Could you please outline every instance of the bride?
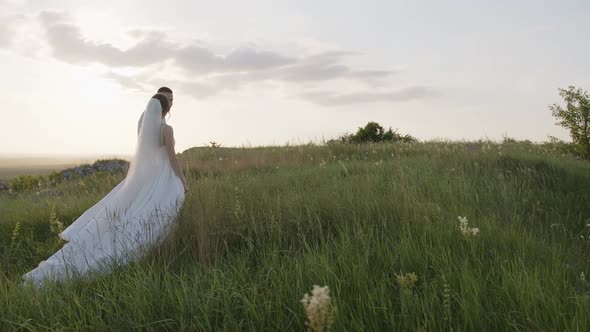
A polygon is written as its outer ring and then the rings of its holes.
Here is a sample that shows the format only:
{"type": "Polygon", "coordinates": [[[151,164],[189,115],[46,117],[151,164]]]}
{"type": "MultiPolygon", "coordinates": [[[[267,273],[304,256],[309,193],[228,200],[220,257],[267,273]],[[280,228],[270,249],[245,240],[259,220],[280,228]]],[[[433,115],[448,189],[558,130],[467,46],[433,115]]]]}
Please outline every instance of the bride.
{"type": "Polygon", "coordinates": [[[33,270],[24,275],[25,282],[40,285],[49,280],[58,281],[92,272],[108,272],[117,266],[140,259],[150,248],[156,245],[170,232],[188,189],[187,183],[174,150],[174,139],[172,127],[166,124],[164,116],[170,111],[171,102],[165,94],[158,93],[150,99],[139,123],[138,141],[135,154],[131,162],[126,178],[101,200],[85,212],[59,235],[63,240],[68,241],[63,247],[33,270]]]}

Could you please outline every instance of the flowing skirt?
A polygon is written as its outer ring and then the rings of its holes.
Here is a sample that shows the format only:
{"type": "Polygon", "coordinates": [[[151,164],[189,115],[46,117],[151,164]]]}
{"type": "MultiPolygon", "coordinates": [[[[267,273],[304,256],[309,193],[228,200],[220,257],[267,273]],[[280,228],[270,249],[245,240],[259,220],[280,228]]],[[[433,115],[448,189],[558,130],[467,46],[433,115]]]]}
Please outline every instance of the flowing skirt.
{"type": "Polygon", "coordinates": [[[48,280],[58,281],[85,274],[90,271],[107,273],[117,266],[138,260],[170,233],[179,210],[184,200],[184,190],[181,181],[174,173],[168,160],[164,160],[165,152],[161,150],[162,154],[154,157],[163,159],[149,177],[143,177],[150,180],[133,184],[129,176],[115,187],[112,191],[96,204],[86,211],[66,229],[59,236],[68,242],[58,251],[46,260],[40,263],[38,267],[24,275],[25,283],[33,283],[39,285],[48,280]]]}

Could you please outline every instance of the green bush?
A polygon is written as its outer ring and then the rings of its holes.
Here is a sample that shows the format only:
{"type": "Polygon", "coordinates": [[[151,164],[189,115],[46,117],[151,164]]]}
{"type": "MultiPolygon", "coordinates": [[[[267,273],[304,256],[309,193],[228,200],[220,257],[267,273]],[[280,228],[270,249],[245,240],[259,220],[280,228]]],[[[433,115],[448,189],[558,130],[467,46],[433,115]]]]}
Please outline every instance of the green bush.
{"type": "Polygon", "coordinates": [[[16,178],[12,180],[10,185],[11,189],[18,192],[22,191],[31,190],[38,188],[43,185],[45,181],[44,177],[40,176],[23,175],[16,178]]]}
{"type": "Polygon", "coordinates": [[[352,143],[356,144],[386,142],[401,142],[405,143],[418,141],[417,139],[408,134],[404,135],[399,134],[390,127],[386,132],[384,129],[379,123],[370,121],[363,127],[359,127],[355,134],[345,134],[334,140],[327,141],[330,143],[352,143]]]}

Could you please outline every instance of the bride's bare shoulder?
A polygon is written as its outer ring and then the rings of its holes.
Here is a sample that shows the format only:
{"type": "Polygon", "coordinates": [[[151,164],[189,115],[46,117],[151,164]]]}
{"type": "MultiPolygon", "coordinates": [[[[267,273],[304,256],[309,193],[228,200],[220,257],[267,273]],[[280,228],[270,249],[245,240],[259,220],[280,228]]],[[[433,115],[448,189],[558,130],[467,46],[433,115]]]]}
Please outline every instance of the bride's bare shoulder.
{"type": "Polygon", "coordinates": [[[173,127],[167,124],[164,124],[162,127],[162,131],[165,133],[173,133],[173,127]]]}
{"type": "Polygon", "coordinates": [[[173,141],[174,138],[173,127],[167,124],[164,124],[162,127],[162,137],[163,143],[169,142],[173,141]]]}

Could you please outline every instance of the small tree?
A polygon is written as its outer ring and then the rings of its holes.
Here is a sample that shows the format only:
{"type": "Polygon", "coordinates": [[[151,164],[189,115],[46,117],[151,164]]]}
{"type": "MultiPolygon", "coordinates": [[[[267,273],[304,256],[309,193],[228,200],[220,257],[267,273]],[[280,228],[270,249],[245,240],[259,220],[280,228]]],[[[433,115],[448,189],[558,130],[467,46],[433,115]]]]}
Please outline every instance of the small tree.
{"type": "Polygon", "coordinates": [[[352,141],[356,143],[371,142],[400,142],[407,143],[416,141],[416,139],[409,134],[403,135],[403,136],[390,128],[386,132],[382,126],[375,122],[370,122],[363,128],[359,128],[356,134],[352,135],[352,141]]]}
{"type": "Polygon", "coordinates": [[[403,136],[390,128],[386,132],[383,127],[377,123],[370,121],[363,127],[359,127],[355,134],[349,134],[347,133],[340,136],[336,139],[331,139],[327,142],[328,144],[343,143],[351,143],[358,144],[384,142],[397,142],[408,143],[417,141],[418,140],[409,134],[403,135],[403,136]]]}
{"type": "Polygon", "coordinates": [[[556,104],[550,106],[553,116],[560,120],[556,123],[568,129],[573,142],[581,147],[583,156],[590,159],[590,97],[587,91],[569,85],[568,89],[559,89],[559,95],[563,98],[566,103],[565,108],[556,104]]]}
{"type": "Polygon", "coordinates": [[[370,122],[363,128],[359,128],[356,134],[352,136],[352,141],[355,143],[378,142],[383,140],[384,128],[376,122],[370,122]]]}

